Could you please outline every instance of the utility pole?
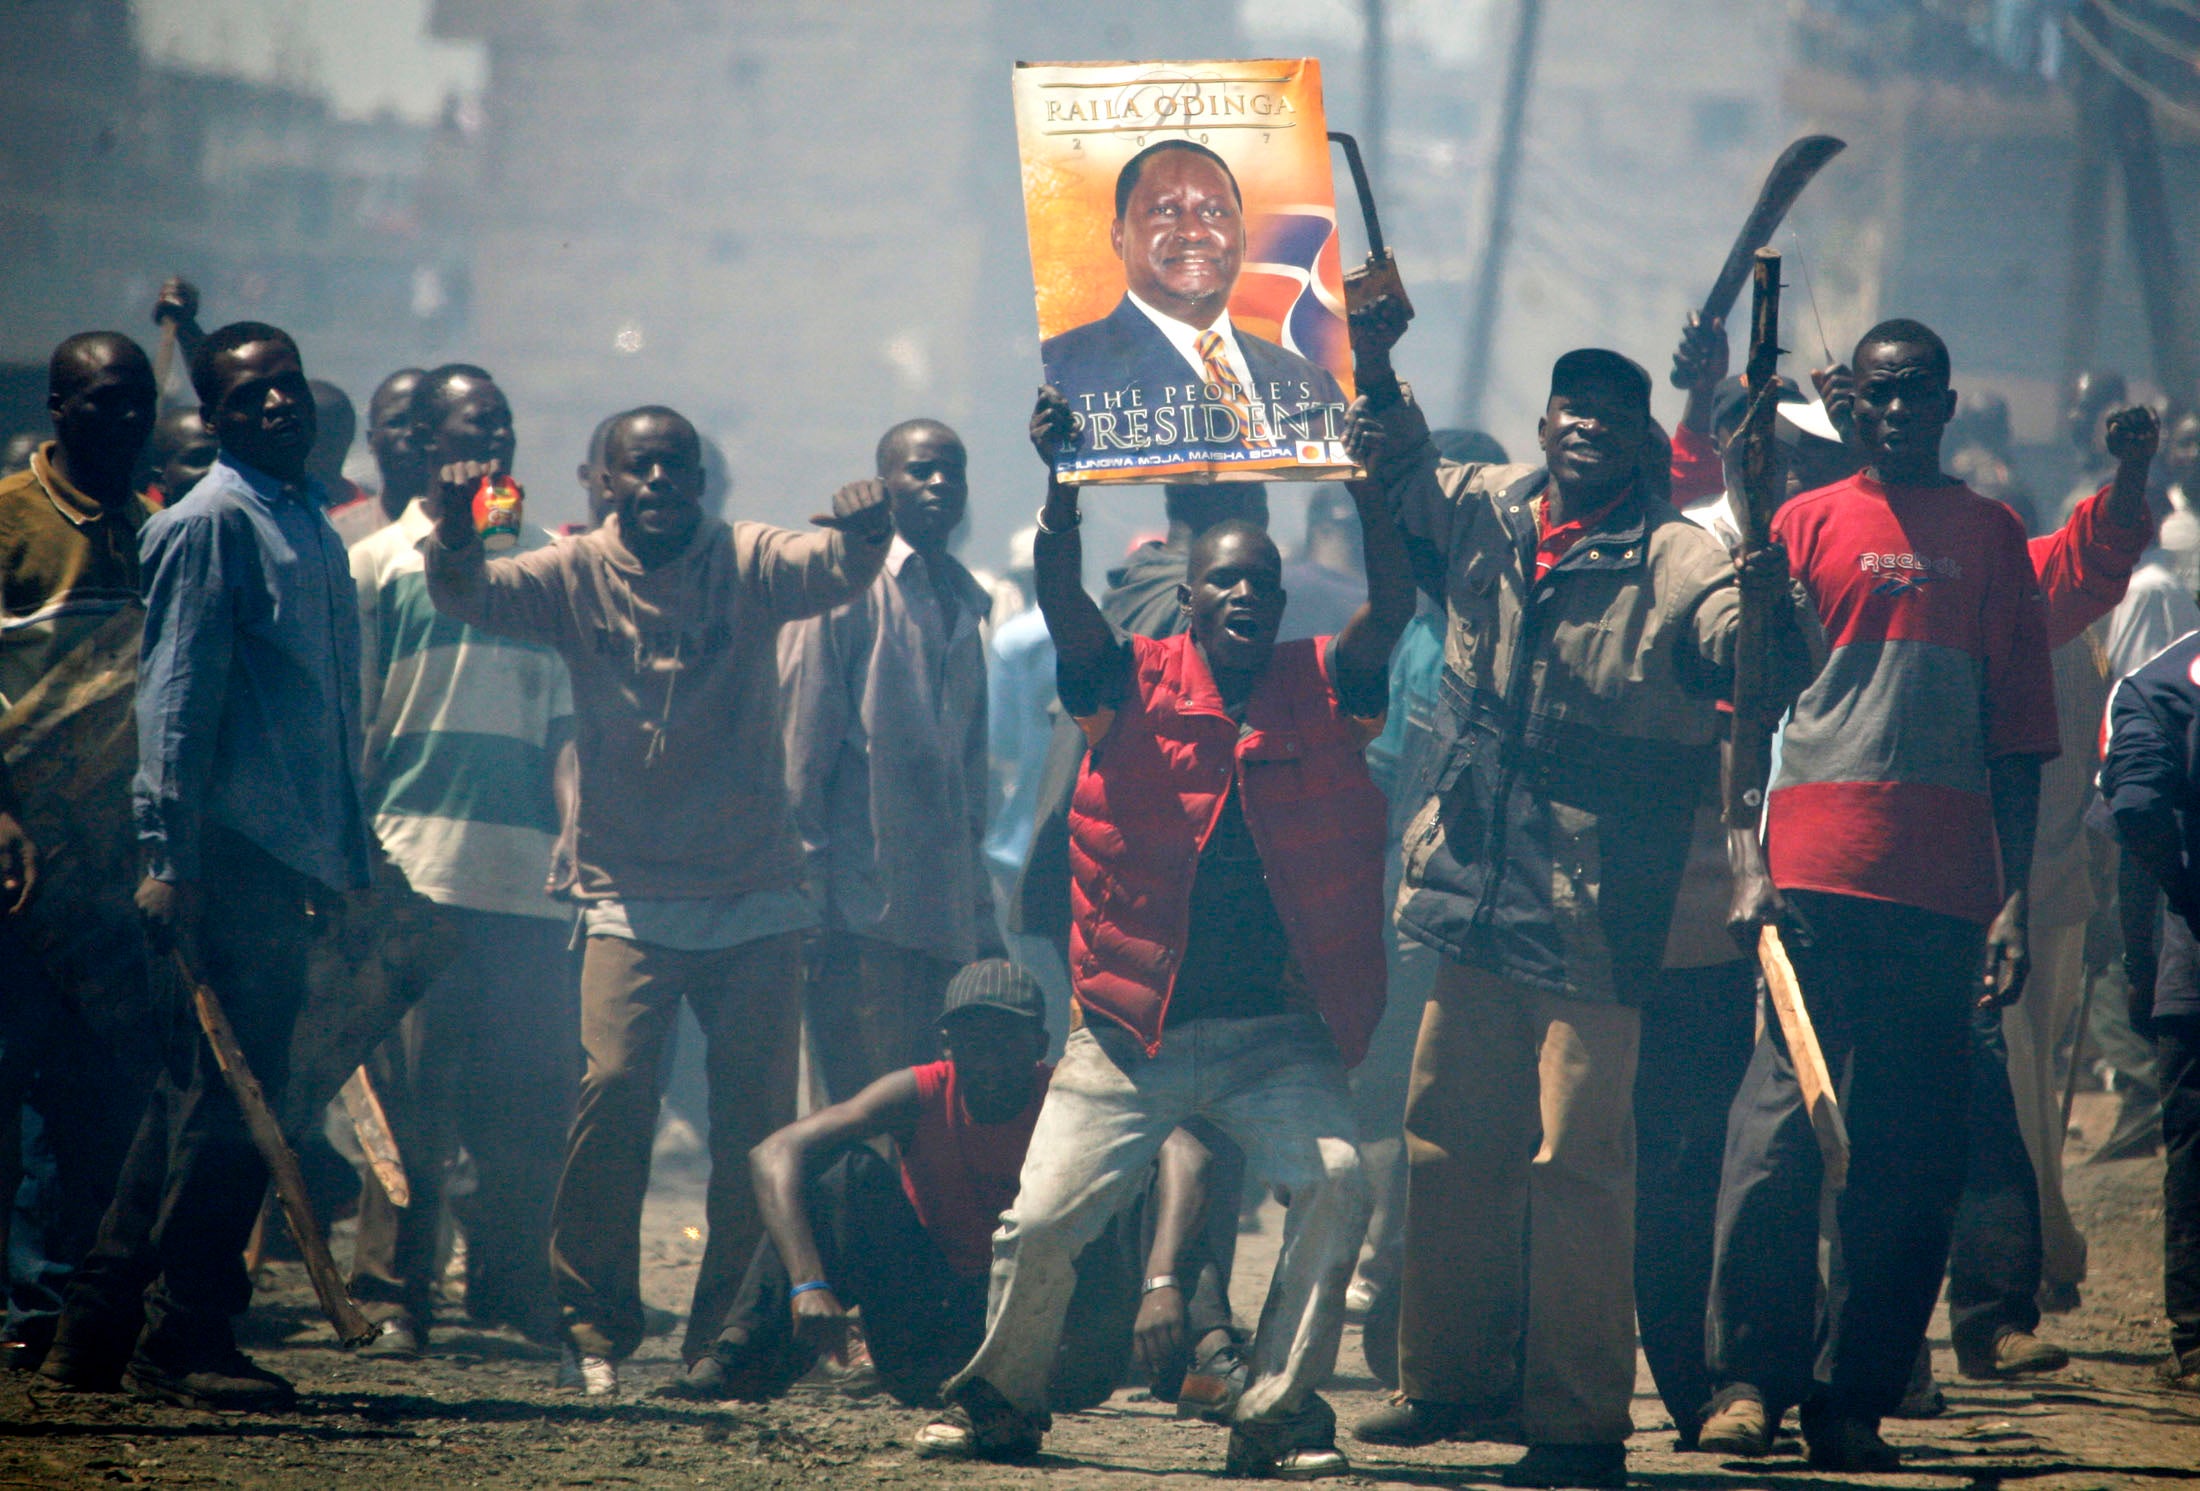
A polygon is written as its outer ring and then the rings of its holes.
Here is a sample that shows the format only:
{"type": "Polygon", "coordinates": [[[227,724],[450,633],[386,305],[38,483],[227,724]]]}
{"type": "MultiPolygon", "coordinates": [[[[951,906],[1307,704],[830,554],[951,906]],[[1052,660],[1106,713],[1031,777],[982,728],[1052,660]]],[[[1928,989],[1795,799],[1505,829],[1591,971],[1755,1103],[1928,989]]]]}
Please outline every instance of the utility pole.
{"type": "Polygon", "coordinates": [[[1387,30],[1386,0],[1362,0],[1364,35],[1362,59],[1363,77],[1364,157],[1372,185],[1380,196],[1387,179],[1387,145],[1389,50],[1387,30]]]}
{"type": "Polygon", "coordinates": [[[1485,246],[1467,326],[1466,355],[1460,398],[1461,422],[1472,429],[1482,427],[1482,409],[1487,390],[1491,349],[1513,217],[1527,99],[1538,41],[1542,0],[1520,0],[1517,24],[1510,53],[1484,239],[1485,246]]]}

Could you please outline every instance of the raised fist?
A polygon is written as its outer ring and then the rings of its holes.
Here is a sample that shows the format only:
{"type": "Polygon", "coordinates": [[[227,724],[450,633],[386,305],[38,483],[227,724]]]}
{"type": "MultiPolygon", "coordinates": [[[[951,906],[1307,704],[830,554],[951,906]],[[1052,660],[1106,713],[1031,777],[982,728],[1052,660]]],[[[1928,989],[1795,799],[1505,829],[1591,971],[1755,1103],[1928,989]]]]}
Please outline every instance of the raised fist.
{"type": "Polygon", "coordinates": [[[462,461],[446,464],[437,471],[428,491],[423,494],[422,503],[426,515],[437,522],[448,542],[473,527],[472,502],[482,478],[501,473],[501,462],[462,461]]]}
{"type": "Polygon", "coordinates": [[[2121,464],[2148,465],[2154,457],[2160,441],[2160,422],[2154,411],[2145,405],[2136,405],[2111,412],[2106,418],[2105,445],[2107,452],[2121,464]]]}
{"type": "Polygon", "coordinates": [[[1704,322],[1699,313],[1691,311],[1673,358],[1671,381],[1676,388],[1708,391],[1727,375],[1730,351],[1723,317],[1704,322]]]}
{"type": "Polygon", "coordinates": [[[1380,295],[1348,313],[1351,346],[1358,358],[1386,358],[1407,329],[1409,318],[1404,308],[1388,295],[1380,295]]]}
{"type": "Polygon", "coordinates": [[[840,530],[851,537],[879,538],[891,532],[892,516],[885,485],[875,478],[845,484],[834,494],[831,514],[814,516],[812,522],[816,525],[840,530]]]}
{"type": "Polygon", "coordinates": [[[1042,461],[1051,469],[1056,462],[1073,454],[1077,448],[1081,420],[1060,392],[1049,385],[1040,389],[1028,429],[1031,442],[1042,461]]]}
{"type": "Polygon", "coordinates": [[[198,317],[200,302],[200,293],[197,287],[180,276],[171,276],[164,283],[152,313],[152,318],[156,325],[172,320],[183,323],[195,323],[198,317]]]}

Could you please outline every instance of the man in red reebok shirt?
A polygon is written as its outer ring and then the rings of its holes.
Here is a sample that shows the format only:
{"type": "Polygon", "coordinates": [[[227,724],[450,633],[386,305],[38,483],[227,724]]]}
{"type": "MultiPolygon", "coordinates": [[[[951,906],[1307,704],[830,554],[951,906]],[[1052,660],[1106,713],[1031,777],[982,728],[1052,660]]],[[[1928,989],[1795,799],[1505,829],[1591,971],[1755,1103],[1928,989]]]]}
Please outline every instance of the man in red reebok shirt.
{"type": "Polygon", "coordinates": [[[1848,1071],[1849,1181],[1836,1212],[1845,1276],[1816,1322],[1819,1155],[1777,1025],[1761,1040],[1733,1112],[1722,1191],[1712,1301],[1712,1363],[1721,1388],[1701,1437],[1704,1448],[1761,1454],[1782,1411],[1799,1404],[1814,1466],[1883,1471],[1897,1462],[1876,1427],[1899,1403],[1940,1286],[1965,1165],[1965,1149],[1946,1140],[1965,1125],[1966,1071],[1972,1006],[2014,1002],[2027,978],[2028,889],[2042,763],[2059,750],[2044,602],[2019,519],[1940,472],[1940,438],[1956,406],[1946,345],[1919,322],[1892,320],[1867,331],[1855,353],[1854,427],[1866,471],[1785,505],[1773,528],[1818,610],[1831,654],[1793,710],[1768,804],[1769,887],[1756,900],[1762,916],[1789,919],[1797,970],[1829,1062],[1848,1071]]]}

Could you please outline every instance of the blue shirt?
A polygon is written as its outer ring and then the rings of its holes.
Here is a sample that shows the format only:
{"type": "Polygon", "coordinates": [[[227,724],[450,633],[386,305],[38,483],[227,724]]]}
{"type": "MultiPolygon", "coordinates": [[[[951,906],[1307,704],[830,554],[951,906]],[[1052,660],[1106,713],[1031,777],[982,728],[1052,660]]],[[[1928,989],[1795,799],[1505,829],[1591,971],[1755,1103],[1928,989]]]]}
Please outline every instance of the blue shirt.
{"type": "Polygon", "coordinates": [[[201,865],[201,827],[210,820],[248,839],[285,865],[334,889],[364,888],[368,877],[368,839],[358,784],[360,639],[354,587],[345,549],[323,514],[318,482],[287,485],[224,455],[185,498],[148,520],[139,539],[146,608],[137,707],[140,765],[133,786],[134,813],[149,872],[165,880],[198,880],[220,867],[201,865]]]}
{"type": "Polygon", "coordinates": [[[1054,729],[1056,651],[1042,615],[1035,605],[1011,619],[993,634],[989,655],[989,744],[997,785],[991,822],[983,846],[990,868],[1005,883],[1012,883],[1022,870],[1034,835],[1040,785],[1054,729]]]}

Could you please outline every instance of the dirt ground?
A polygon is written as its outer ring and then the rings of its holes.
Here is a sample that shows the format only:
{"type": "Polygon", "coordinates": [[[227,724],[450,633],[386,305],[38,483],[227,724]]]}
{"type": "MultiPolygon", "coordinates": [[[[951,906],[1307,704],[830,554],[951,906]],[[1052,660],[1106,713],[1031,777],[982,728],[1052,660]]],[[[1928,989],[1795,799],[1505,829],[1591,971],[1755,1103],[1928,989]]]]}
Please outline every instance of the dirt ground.
{"type": "MultiPolygon", "coordinates": [[[[219,1416],[40,1391],[18,1377],[0,1383],[0,1488],[56,1486],[436,1487],[908,1486],[1114,1488],[1218,1479],[1224,1431],[1175,1421],[1169,1408],[1128,1389],[1096,1412],[1059,1417],[1042,1463],[1026,1468],[975,1467],[918,1461],[908,1444],[922,1417],[882,1397],[857,1401],[807,1386],[771,1407],[691,1407],[643,1397],[676,1369],[674,1336],[655,1335],[624,1372],[620,1399],[605,1403],[554,1390],[552,1358],[508,1333],[471,1330],[452,1311],[438,1328],[433,1356],[414,1364],[362,1360],[335,1349],[296,1266],[273,1266],[250,1321],[250,1350],[299,1385],[302,1411],[287,1417],[219,1416]]],[[[2083,1165],[2086,1143],[2072,1141],[2071,1191],[2092,1255],[2082,1308],[2049,1321],[2044,1332],[2075,1353],[2068,1371],[2018,1386],[1947,1381],[1950,1409],[1941,1419],[1887,1425],[1915,1473],[1855,1479],[1862,1486],[2082,1488],[2200,1481],[2200,1397],[2161,1392],[2154,1375],[2166,1335],[2160,1309],[2160,1162],[2083,1165]]],[[[1638,1483],[1665,1488],[1774,1486],[1825,1491],[1851,1482],[1808,1472],[1793,1441],[1775,1458],[1755,1465],[1673,1453],[1671,1429],[1644,1373],[1638,1381],[1631,1466],[1638,1483]]],[[[664,1165],[646,1215],[646,1295],[669,1312],[684,1307],[700,1250],[700,1198],[693,1170],[664,1165]]],[[[1516,1447],[1446,1444],[1413,1452],[1346,1442],[1360,1484],[1408,1486],[1492,1485],[1516,1447]]],[[[1346,1426],[1380,1402],[1352,1326],[1329,1394],[1346,1426]]],[[[1243,1248],[1235,1293],[1247,1317],[1265,1289],[1280,1228],[1272,1204],[1243,1248]]],[[[2080,1127],[2096,1139],[2110,1116],[2102,1098],[2082,1112],[2080,1127]]],[[[1936,1332],[1936,1365],[1953,1375],[1943,1316],[1936,1332]]]]}

